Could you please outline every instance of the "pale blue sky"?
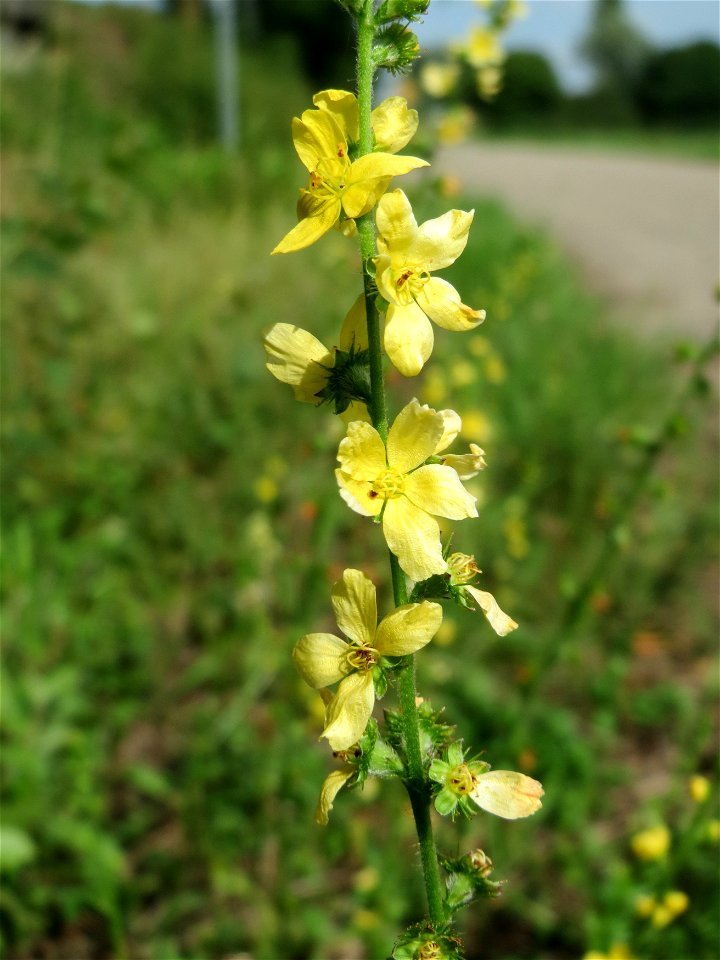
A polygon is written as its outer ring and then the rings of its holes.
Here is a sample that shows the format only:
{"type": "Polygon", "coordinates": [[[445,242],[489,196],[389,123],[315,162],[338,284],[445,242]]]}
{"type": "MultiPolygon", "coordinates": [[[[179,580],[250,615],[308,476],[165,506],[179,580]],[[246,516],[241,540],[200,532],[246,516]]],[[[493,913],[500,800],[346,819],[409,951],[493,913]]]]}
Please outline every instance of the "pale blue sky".
{"type": "MultiPolygon", "coordinates": [[[[569,89],[580,91],[591,83],[591,74],[576,51],[587,28],[594,0],[528,0],[529,16],[513,24],[506,35],[506,49],[529,49],[541,51],[551,60],[562,83],[569,89]]],[[[720,0],[626,0],[626,9],[633,21],[652,43],[660,47],[675,46],[701,39],[720,41],[720,0]]],[[[415,26],[422,46],[429,48],[446,44],[449,40],[461,38],[473,24],[482,22],[482,12],[472,0],[431,0],[430,8],[423,22],[415,26]]],[[[155,0],[114,0],[153,7],[155,0]]],[[[83,0],[83,2],[103,2],[103,0],[83,0]]]]}

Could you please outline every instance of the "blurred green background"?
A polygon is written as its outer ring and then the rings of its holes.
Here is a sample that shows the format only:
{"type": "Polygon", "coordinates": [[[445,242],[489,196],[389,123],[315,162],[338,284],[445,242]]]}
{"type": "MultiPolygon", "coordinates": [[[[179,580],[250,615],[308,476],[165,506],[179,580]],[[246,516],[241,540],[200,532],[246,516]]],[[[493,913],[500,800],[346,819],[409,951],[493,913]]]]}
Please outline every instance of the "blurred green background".
{"type": "MultiPolygon", "coordinates": [[[[318,791],[332,761],[320,744],[318,704],[293,671],[290,648],[307,629],[333,629],[328,588],[347,564],[364,568],[389,604],[385,552],[374,527],[346,510],[331,474],[342,426],[325,410],[302,406],[265,371],[260,332],[275,321],[295,322],[330,343],[359,289],[357,252],[337,233],[302,254],[271,259],[268,252],[291,225],[302,172],[289,139],[290,118],[308,107],[314,88],[348,85],[348,22],[329,2],[255,6],[269,14],[244,25],[239,84],[242,147],[234,156],[217,147],[213,24],[201,4],[168,4],[165,12],[52,2],[50,18],[4,37],[2,86],[4,551],[3,786],[0,915],[4,956],[15,960],[206,960],[376,960],[387,956],[397,933],[424,910],[413,826],[401,787],[393,783],[339,796],[328,829],[312,823],[318,791]],[[322,63],[308,57],[308,38],[322,26],[342,55],[322,63]]],[[[482,519],[457,527],[453,546],[475,554],[488,588],[522,627],[502,641],[477,614],[451,610],[432,650],[419,659],[419,688],[497,768],[520,769],[543,780],[544,809],[529,822],[509,823],[481,815],[466,823],[438,824],[440,844],[451,856],[482,845],[507,884],[499,900],[471,907],[461,918],[469,958],[579,958],[586,954],[681,960],[717,958],[717,489],[714,378],[705,379],[695,346],[636,339],[614,326],[609,305],[592,293],[550,237],[513,219],[492,197],[443,197],[441,185],[426,177],[411,193],[420,220],[454,206],[477,209],[468,250],[445,275],[489,320],[467,337],[438,332],[436,351],[421,382],[390,376],[394,408],[412,395],[463,415],[467,437],[485,447],[489,466],[474,483],[482,519]],[[687,894],[687,909],[669,919],[641,908],[675,890],[687,894]]]]}

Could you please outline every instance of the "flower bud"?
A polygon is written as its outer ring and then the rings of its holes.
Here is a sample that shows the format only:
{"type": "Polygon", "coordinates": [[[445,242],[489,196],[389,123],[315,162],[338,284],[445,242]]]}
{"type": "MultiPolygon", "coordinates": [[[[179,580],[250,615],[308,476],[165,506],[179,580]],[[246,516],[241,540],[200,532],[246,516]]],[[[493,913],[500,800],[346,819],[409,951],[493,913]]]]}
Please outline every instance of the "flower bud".
{"type": "Polygon", "coordinates": [[[393,23],[379,32],[373,45],[373,63],[376,68],[383,68],[394,74],[405,72],[419,56],[420,52],[419,42],[415,34],[398,23],[393,23]]]}

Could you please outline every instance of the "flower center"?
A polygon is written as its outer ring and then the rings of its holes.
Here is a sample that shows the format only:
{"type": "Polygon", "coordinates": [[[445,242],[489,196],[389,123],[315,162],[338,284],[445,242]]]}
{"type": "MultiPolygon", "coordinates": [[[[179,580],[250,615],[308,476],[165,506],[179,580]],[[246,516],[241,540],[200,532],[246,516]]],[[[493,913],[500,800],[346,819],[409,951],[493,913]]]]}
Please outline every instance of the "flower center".
{"type": "Polygon", "coordinates": [[[350,163],[344,144],[338,144],[337,157],[324,157],[320,159],[315,169],[310,175],[310,191],[320,197],[339,196],[345,188],[346,180],[350,167],[350,163]]]}
{"type": "Polygon", "coordinates": [[[475,778],[466,763],[464,763],[457,766],[450,771],[447,780],[447,784],[453,792],[459,795],[465,795],[470,793],[475,784],[475,778]]]}
{"type": "Polygon", "coordinates": [[[405,476],[397,471],[390,468],[385,471],[376,478],[372,485],[370,496],[380,496],[386,499],[390,499],[398,497],[403,494],[405,485],[405,476]]]}
{"type": "Polygon", "coordinates": [[[430,279],[430,275],[428,271],[422,270],[409,266],[405,266],[400,272],[396,274],[395,284],[398,300],[402,305],[406,305],[413,301],[418,296],[426,282],[430,279]]]}
{"type": "Polygon", "coordinates": [[[380,657],[379,651],[374,648],[364,645],[353,645],[345,655],[348,665],[354,670],[366,672],[374,667],[377,663],[380,657]]]}

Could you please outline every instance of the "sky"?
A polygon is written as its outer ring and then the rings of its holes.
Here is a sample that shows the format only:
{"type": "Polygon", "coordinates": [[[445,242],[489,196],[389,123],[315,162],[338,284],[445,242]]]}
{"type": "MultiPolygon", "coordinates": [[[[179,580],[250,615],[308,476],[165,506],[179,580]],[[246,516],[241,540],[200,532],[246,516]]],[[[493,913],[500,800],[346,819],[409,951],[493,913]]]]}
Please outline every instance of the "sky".
{"type": "MultiPolygon", "coordinates": [[[[594,0],[528,0],[529,13],[525,19],[515,22],[505,35],[504,47],[509,50],[523,49],[540,51],[550,59],[563,86],[569,91],[580,92],[592,85],[592,74],[578,53],[578,46],[587,29],[594,0]]],[[[625,0],[626,12],[635,24],[654,45],[663,48],[705,39],[720,42],[720,0],[625,0]]],[[[431,0],[429,11],[421,23],[414,25],[422,47],[429,48],[443,46],[450,40],[461,39],[474,24],[483,22],[482,12],[472,0],[431,0]]],[[[115,0],[115,2],[133,3],[153,7],[155,0],[115,0]]],[[[103,2],[103,0],[83,0],[83,2],[103,2]]]]}

